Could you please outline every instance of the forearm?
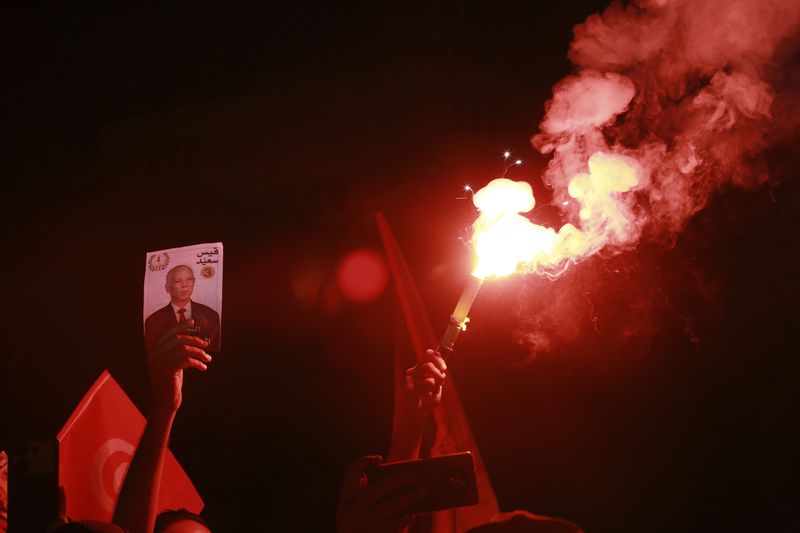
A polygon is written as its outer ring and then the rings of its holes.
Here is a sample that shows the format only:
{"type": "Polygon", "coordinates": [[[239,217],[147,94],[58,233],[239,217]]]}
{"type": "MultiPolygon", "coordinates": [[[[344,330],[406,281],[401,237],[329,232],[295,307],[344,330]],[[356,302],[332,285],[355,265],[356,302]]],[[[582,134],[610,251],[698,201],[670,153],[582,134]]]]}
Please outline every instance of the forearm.
{"type": "Polygon", "coordinates": [[[393,441],[387,459],[388,462],[392,462],[415,459],[419,458],[419,456],[422,440],[421,431],[418,435],[403,435],[393,441]]]}
{"type": "Polygon", "coordinates": [[[427,421],[431,414],[422,410],[416,405],[417,399],[409,396],[406,400],[406,407],[399,412],[393,428],[392,444],[386,461],[390,462],[420,458],[419,457],[424,432],[427,421]]]}
{"type": "Polygon", "coordinates": [[[148,420],[121,489],[114,514],[113,522],[125,528],[131,533],[152,533],[158,509],[159,492],[162,472],[170,433],[176,410],[166,409],[155,409],[148,420]]]}

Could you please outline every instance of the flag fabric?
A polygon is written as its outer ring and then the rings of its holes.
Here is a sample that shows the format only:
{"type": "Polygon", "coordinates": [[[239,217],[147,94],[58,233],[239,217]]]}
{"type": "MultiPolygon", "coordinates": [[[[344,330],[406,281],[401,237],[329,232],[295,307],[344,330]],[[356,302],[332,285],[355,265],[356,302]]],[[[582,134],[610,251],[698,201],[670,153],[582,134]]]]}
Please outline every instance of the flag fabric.
{"type": "MultiPolygon", "coordinates": [[[[58,470],[59,486],[66,499],[66,516],[74,520],[111,521],[117,497],[137,444],[144,430],[146,420],[106,369],[100,376],[85,395],[57,436],[59,465],[58,470]]],[[[162,476],[158,511],[183,508],[198,514],[204,507],[203,501],[189,478],[171,452],[167,449],[162,476]]]]}
{"type": "MultiPolygon", "coordinates": [[[[435,456],[459,452],[470,451],[474,457],[479,498],[479,503],[473,506],[434,513],[431,528],[434,533],[458,533],[487,522],[499,511],[496,497],[470,428],[452,376],[448,376],[440,404],[434,411],[435,437],[423,442],[422,456],[435,456]]],[[[413,354],[404,353],[403,346],[410,344],[396,339],[395,364],[395,403],[393,423],[393,440],[397,438],[404,409],[408,409],[409,405],[404,394],[405,384],[405,370],[423,355],[426,349],[435,347],[437,342],[424,305],[386,218],[380,213],[376,213],[376,220],[393,280],[398,303],[413,354]]]]}

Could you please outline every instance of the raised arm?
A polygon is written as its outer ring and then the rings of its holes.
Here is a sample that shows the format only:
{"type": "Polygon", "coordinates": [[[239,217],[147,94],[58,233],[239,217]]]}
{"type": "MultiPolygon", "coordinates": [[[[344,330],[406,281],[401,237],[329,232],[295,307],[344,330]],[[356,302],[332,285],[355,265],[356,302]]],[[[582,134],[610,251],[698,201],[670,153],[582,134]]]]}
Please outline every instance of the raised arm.
{"type": "Polygon", "coordinates": [[[388,458],[389,461],[409,460],[419,458],[421,444],[426,425],[433,412],[441,401],[443,387],[446,377],[447,368],[443,358],[435,350],[428,349],[416,365],[406,371],[405,380],[405,387],[401,399],[403,406],[395,406],[400,414],[388,458]]]}
{"type": "Polygon", "coordinates": [[[171,429],[175,415],[182,401],[183,370],[189,368],[205,371],[212,357],[204,351],[208,344],[203,339],[184,334],[187,328],[193,326],[193,320],[189,320],[174,327],[165,333],[148,355],[148,370],[153,392],[153,402],[151,412],[120,492],[112,521],[132,533],[152,533],[158,511],[159,491],[164,461],[171,429]]]}

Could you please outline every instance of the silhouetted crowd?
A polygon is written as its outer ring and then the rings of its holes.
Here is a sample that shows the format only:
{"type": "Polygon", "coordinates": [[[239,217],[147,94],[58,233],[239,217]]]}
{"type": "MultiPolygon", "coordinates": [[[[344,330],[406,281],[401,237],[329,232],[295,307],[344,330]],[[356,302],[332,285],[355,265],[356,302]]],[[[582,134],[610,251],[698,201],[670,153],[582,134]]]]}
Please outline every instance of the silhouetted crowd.
{"type": "MultiPolygon", "coordinates": [[[[341,485],[336,516],[336,527],[339,533],[461,532],[466,531],[474,533],[513,532],[578,533],[581,529],[569,521],[517,511],[470,518],[458,521],[454,519],[437,520],[433,513],[419,511],[435,490],[424,470],[427,463],[419,463],[426,424],[430,423],[434,412],[440,406],[447,378],[447,364],[435,350],[427,350],[406,373],[403,401],[407,408],[395,414],[397,425],[387,462],[379,455],[367,455],[356,460],[347,470],[341,485]],[[382,465],[417,462],[422,470],[399,469],[397,474],[371,480],[369,472],[382,465]]],[[[121,487],[110,522],[74,521],[67,517],[64,504],[48,529],[48,533],[92,532],[165,533],[206,533],[211,531],[202,517],[184,509],[159,511],[159,495],[170,433],[176,415],[181,405],[184,371],[188,369],[205,372],[213,360],[207,350],[210,340],[193,335],[194,319],[188,319],[171,328],[147,351],[147,368],[153,394],[151,411],[121,487]]],[[[7,531],[7,457],[3,452],[0,456],[0,533],[7,531]]]]}

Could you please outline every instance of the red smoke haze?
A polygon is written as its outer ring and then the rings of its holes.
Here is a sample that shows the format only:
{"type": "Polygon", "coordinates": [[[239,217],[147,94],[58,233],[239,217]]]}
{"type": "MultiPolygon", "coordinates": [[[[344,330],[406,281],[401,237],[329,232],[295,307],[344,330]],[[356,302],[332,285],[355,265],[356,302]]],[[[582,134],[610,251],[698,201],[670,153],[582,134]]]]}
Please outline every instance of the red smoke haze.
{"type": "MultiPolygon", "coordinates": [[[[712,194],[732,186],[751,188],[771,180],[764,151],[797,135],[800,113],[796,102],[798,82],[795,66],[800,25],[800,0],[640,0],[628,3],[614,2],[601,14],[594,14],[576,27],[568,55],[576,71],[556,84],[538,133],[531,139],[535,148],[552,157],[542,179],[553,190],[556,206],[570,200],[568,185],[576,174],[587,172],[589,158],[598,151],[625,156],[638,162],[639,185],[618,198],[634,216],[623,239],[608,240],[603,251],[612,253],[635,247],[642,238],[671,245],[689,218],[703,208],[712,194]]],[[[553,349],[559,341],[575,336],[575,323],[557,309],[578,311],[586,328],[585,295],[544,308],[524,301],[519,339],[536,353],[553,349]],[[544,333],[565,321],[571,324],[567,330],[544,333]]],[[[639,321],[648,322],[634,294],[645,295],[660,289],[653,287],[630,292],[630,305],[639,321]]],[[[568,220],[580,226],[576,202],[569,202],[568,220]]]]}

